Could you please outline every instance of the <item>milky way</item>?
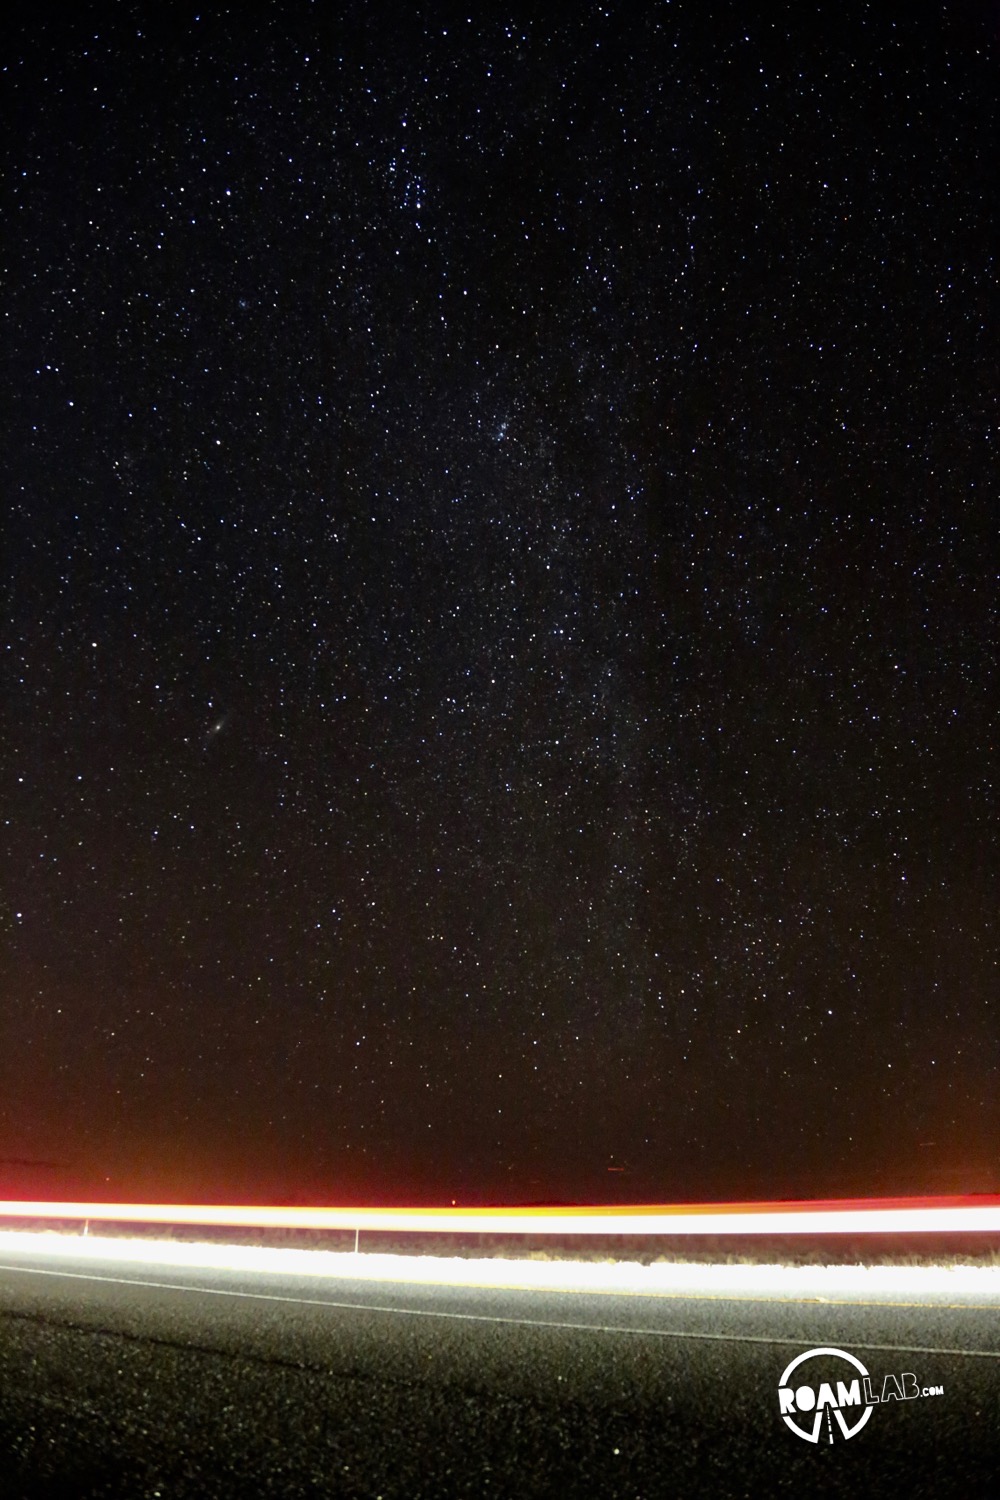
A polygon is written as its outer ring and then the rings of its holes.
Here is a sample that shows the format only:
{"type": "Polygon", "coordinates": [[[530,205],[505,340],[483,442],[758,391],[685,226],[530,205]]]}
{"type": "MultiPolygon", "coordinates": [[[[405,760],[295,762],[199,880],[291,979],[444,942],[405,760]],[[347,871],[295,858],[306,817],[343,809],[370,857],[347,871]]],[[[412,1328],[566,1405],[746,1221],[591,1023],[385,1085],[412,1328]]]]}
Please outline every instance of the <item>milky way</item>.
{"type": "Polygon", "coordinates": [[[127,3],[21,22],[6,50],[4,365],[7,610],[3,688],[4,869],[0,1147],[5,1157],[67,1165],[9,1176],[13,1190],[368,1200],[632,1200],[998,1189],[997,857],[996,38],[981,11],[792,10],[772,25],[727,5],[534,6],[496,22],[444,9],[290,4],[256,16],[127,3]]]}

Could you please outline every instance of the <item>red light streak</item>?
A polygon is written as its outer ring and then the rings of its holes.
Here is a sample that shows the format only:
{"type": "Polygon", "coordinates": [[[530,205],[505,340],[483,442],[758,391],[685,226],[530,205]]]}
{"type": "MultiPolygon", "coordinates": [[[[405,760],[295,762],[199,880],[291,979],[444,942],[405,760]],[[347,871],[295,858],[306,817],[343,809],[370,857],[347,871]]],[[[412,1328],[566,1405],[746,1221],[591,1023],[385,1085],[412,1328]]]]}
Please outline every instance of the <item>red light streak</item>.
{"type": "Polygon", "coordinates": [[[1000,1232],[1000,1195],[938,1198],[901,1198],[665,1205],[597,1205],[566,1207],[410,1208],[292,1207],[269,1206],[58,1202],[12,1200],[0,1201],[0,1219],[258,1228],[262,1229],[361,1230],[455,1233],[701,1235],[1000,1232]]]}

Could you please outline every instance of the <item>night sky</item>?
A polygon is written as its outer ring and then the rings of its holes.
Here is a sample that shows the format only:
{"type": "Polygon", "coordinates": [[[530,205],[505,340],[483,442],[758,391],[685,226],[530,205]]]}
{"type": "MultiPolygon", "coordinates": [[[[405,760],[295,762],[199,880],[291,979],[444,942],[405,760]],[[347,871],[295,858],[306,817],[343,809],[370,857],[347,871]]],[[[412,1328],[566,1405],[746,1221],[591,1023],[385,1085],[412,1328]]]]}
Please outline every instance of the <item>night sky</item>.
{"type": "Polygon", "coordinates": [[[995,5],[888,6],[625,3],[459,8],[290,2],[264,7],[133,4],[23,7],[3,37],[3,574],[0,1184],[8,1193],[333,1202],[645,1201],[1000,1189],[1000,1054],[997,796],[997,107],[1000,12],[995,5]]]}

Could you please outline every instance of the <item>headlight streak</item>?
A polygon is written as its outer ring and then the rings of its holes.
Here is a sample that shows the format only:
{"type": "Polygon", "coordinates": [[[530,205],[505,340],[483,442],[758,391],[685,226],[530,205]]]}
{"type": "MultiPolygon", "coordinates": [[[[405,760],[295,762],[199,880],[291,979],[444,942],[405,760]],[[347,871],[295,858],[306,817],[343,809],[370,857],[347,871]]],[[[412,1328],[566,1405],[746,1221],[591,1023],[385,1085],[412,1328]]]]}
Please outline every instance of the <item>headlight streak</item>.
{"type": "MultiPolygon", "coordinates": [[[[194,1273],[212,1271],[330,1280],[708,1299],[734,1299],[791,1302],[1000,1307],[1000,1266],[948,1265],[798,1266],[747,1263],[599,1262],[340,1252],[305,1249],[282,1249],[218,1243],[136,1240],[40,1232],[0,1231],[0,1270],[38,1270],[15,1263],[20,1255],[55,1264],[51,1274],[74,1274],[85,1280],[117,1280],[106,1268],[170,1268],[194,1273]],[[65,1271],[66,1262],[90,1268],[89,1273],[65,1271]]],[[[198,1291],[195,1282],[188,1287],[166,1285],[164,1289],[198,1291]]]]}

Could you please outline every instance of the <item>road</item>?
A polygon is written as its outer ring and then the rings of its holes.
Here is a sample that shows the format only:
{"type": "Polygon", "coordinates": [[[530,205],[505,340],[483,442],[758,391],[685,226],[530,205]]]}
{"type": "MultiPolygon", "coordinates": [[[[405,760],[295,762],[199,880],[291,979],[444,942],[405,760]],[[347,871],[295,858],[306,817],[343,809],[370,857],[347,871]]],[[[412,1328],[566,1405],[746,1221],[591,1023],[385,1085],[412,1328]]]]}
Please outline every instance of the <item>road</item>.
{"type": "Polygon", "coordinates": [[[67,1254],[39,1256],[0,1245],[0,1496],[98,1497],[346,1496],[441,1500],[451,1497],[603,1497],[827,1495],[986,1496],[1000,1473],[1000,1298],[978,1294],[955,1305],[907,1296],[904,1305],[712,1295],[710,1277],[703,1292],[655,1296],[428,1285],[133,1264],[67,1254]],[[887,1372],[912,1372],[921,1391],[940,1385],[942,1394],[879,1404],[856,1437],[812,1444],[791,1433],[780,1417],[777,1385],[794,1357],[820,1345],[844,1349],[863,1361],[877,1393],[887,1372]]]}

